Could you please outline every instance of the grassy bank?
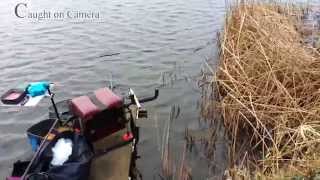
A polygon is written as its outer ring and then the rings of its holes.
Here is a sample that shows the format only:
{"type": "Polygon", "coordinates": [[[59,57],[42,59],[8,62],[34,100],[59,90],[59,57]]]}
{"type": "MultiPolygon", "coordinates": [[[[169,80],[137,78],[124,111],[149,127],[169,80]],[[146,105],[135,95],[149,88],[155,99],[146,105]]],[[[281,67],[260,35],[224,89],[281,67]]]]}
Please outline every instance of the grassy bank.
{"type": "Polygon", "coordinates": [[[216,88],[217,103],[207,102],[218,109],[222,115],[225,127],[232,142],[230,146],[230,161],[231,166],[227,176],[240,177],[245,179],[257,177],[272,178],[297,177],[311,178],[317,174],[320,164],[320,56],[318,51],[313,47],[305,43],[305,30],[303,24],[303,17],[307,9],[291,6],[281,5],[277,3],[271,3],[265,4],[253,2],[247,3],[243,2],[232,7],[227,16],[224,30],[221,34],[220,45],[220,63],[215,73],[212,82],[216,88]]]}

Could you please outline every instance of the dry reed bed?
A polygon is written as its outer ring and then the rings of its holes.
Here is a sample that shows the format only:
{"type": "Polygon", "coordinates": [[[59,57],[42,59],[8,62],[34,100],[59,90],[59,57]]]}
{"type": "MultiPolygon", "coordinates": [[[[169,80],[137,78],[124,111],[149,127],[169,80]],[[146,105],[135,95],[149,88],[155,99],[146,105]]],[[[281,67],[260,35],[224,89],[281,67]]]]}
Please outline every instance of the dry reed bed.
{"type": "MultiPolygon", "coordinates": [[[[220,43],[220,63],[214,78],[219,96],[218,106],[222,113],[225,125],[233,141],[233,154],[235,159],[237,149],[248,140],[247,157],[265,174],[277,173],[282,168],[289,169],[306,175],[319,166],[320,157],[318,153],[320,146],[320,54],[311,47],[304,44],[301,34],[298,30],[301,22],[299,10],[286,6],[251,3],[249,4],[240,4],[232,8],[227,17],[224,31],[221,36],[220,43]]],[[[233,163],[245,157],[237,157],[233,163]]]]}

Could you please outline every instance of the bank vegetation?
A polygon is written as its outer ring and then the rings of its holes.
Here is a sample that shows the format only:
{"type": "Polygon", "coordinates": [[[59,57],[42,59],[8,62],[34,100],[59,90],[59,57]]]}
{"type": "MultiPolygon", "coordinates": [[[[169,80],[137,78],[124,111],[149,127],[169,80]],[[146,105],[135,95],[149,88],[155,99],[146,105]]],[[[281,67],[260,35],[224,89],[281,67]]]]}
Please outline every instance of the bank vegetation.
{"type": "Polygon", "coordinates": [[[303,22],[309,8],[305,7],[276,3],[242,2],[231,7],[226,17],[226,21],[223,32],[220,33],[220,45],[219,63],[210,82],[214,88],[215,99],[207,103],[206,109],[216,109],[221,115],[229,137],[231,141],[229,150],[230,168],[225,174],[226,178],[243,179],[275,179],[294,178],[311,179],[316,177],[320,168],[320,55],[318,49],[305,41],[309,34],[303,22]]]}

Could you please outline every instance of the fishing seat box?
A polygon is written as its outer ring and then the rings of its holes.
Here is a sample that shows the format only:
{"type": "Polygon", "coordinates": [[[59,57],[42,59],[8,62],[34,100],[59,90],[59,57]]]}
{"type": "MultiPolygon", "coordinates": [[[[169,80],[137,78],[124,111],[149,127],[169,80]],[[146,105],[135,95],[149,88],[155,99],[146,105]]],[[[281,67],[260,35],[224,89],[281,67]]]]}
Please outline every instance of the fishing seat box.
{"type": "Polygon", "coordinates": [[[85,135],[89,140],[94,141],[98,140],[115,132],[121,129],[125,128],[125,124],[123,112],[123,99],[115,94],[108,88],[102,88],[97,90],[90,96],[83,96],[77,97],[71,100],[70,107],[71,112],[76,116],[79,117],[83,126],[83,130],[85,135]]]}

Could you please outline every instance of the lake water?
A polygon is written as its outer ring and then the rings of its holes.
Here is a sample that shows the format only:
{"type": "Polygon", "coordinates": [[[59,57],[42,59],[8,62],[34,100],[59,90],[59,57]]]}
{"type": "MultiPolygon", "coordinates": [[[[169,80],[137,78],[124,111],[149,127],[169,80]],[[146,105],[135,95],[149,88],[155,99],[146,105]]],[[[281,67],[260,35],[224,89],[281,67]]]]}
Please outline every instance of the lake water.
{"type": "MultiPolygon", "coordinates": [[[[149,119],[140,121],[141,131],[141,139],[138,151],[141,158],[137,160],[138,167],[142,174],[144,179],[159,179],[161,140],[164,124],[168,120],[172,104],[179,105],[181,112],[179,118],[174,121],[171,128],[171,141],[174,157],[179,161],[184,143],[184,134],[185,128],[198,129],[200,92],[197,86],[198,75],[205,59],[211,57],[215,50],[215,33],[222,27],[223,15],[225,11],[224,0],[152,0],[148,1],[138,0],[110,0],[106,1],[70,0],[1,0],[0,5],[0,60],[0,80],[0,92],[4,93],[7,89],[17,86],[22,83],[40,80],[48,80],[57,84],[54,90],[57,101],[87,93],[109,84],[112,78],[112,83],[120,92],[126,92],[129,87],[133,88],[138,95],[151,95],[156,87],[160,89],[160,95],[157,101],[145,105],[150,110],[149,119]],[[15,8],[18,4],[16,15],[15,8]]],[[[48,100],[44,100],[38,108],[14,108],[0,107],[0,177],[8,175],[13,162],[18,159],[27,157],[31,154],[31,149],[26,139],[26,129],[33,124],[47,117],[48,100]]],[[[190,165],[195,177],[206,177],[208,173],[207,163],[201,153],[192,153],[190,165]]]]}
{"type": "MultiPolygon", "coordinates": [[[[215,39],[217,31],[221,30],[224,19],[225,7],[225,0],[151,0],[147,1],[139,0],[97,0],[93,1],[85,0],[1,0],[0,5],[0,61],[0,93],[4,93],[7,89],[17,86],[22,83],[40,80],[47,80],[56,83],[55,92],[57,101],[87,93],[112,83],[119,92],[125,93],[129,87],[134,89],[137,94],[143,96],[152,94],[155,88],[159,88],[160,95],[157,101],[146,104],[146,108],[150,111],[148,120],[142,120],[138,122],[141,128],[138,152],[141,158],[137,160],[138,168],[146,180],[159,179],[160,170],[161,140],[173,104],[179,106],[181,111],[179,117],[172,122],[170,134],[170,143],[175,163],[178,167],[185,142],[184,138],[185,128],[200,130],[204,127],[199,121],[199,103],[201,95],[197,83],[201,68],[205,60],[213,57],[216,49],[215,39]]],[[[31,153],[31,148],[28,144],[25,131],[29,126],[47,117],[48,100],[44,100],[38,108],[14,108],[0,107],[0,177],[10,174],[12,162],[28,157],[31,153]]],[[[219,150],[218,156],[214,170],[201,151],[197,149],[188,154],[188,162],[196,179],[206,179],[212,171],[219,174],[226,161],[224,148],[219,150]]]]}

